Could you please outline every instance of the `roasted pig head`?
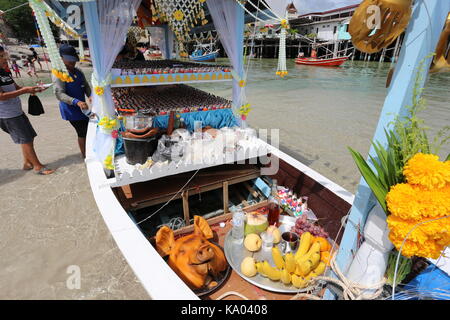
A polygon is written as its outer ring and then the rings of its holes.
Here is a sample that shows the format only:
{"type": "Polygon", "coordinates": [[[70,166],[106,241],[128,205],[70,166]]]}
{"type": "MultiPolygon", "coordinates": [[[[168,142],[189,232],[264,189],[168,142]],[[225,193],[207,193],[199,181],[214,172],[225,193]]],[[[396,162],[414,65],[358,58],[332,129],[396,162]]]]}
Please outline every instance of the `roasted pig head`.
{"type": "Polygon", "coordinates": [[[194,231],[191,235],[184,236],[175,240],[173,230],[165,226],[159,229],[156,235],[156,246],[157,250],[161,256],[169,255],[168,264],[187,285],[192,289],[199,289],[205,286],[212,287],[218,284],[212,281],[211,275],[216,276],[227,268],[227,263],[224,254],[220,248],[207,240],[213,238],[213,233],[206,220],[199,216],[194,216],[194,231]]]}

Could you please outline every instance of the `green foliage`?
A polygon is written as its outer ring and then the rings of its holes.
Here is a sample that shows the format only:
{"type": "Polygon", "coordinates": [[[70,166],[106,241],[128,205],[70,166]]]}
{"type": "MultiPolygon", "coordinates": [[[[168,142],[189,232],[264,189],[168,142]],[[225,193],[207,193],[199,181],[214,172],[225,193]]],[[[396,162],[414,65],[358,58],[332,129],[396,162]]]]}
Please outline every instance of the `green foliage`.
{"type": "Polygon", "coordinates": [[[387,279],[387,283],[392,286],[395,286],[402,282],[405,278],[411,271],[412,267],[412,259],[404,257],[400,255],[399,263],[397,270],[396,282],[394,285],[395,268],[397,260],[398,254],[397,250],[393,250],[390,254],[388,261],[388,267],[386,271],[387,279]]]}
{"type": "MultiPolygon", "coordinates": [[[[34,19],[31,8],[27,5],[21,7],[6,13],[3,17],[6,23],[11,29],[17,39],[24,42],[29,43],[35,42],[37,38],[37,34],[34,19]]],[[[0,0],[0,10],[5,11],[27,2],[23,0],[0,0]]],[[[51,27],[54,35],[57,35],[59,29],[51,23],[51,27]]]]}
{"type": "MultiPolygon", "coordinates": [[[[402,171],[407,162],[417,153],[438,154],[441,147],[450,141],[449,126],[442,128],[434,138],[432,142],[429,141],[427,133],[428,128],[424,126],[424,121],[418,117],[418,113],[424,111],[426,107],[426,103],[424,98],[422,98],[423,88],[420,87],[422,79],[422,73],[426,59],[432,56],[431,54],[420,63],[416,74],[413,92],[412,105],[406,107],[407,111],[407,115],[403,117],[396,116],[392,124],[393,130],[385,131],[387,143],[386,147],[382,146],[380,142],[374,142],[373,146],[376,154],[376,158],[369,155],[370,163],[364,159],[361,154],[349,148],[351,154],[359,170],[385,212],[389,214],[386,203],[386,196],[392,186],[405,181],[402,171]],[[375,170],[371,169],[370,162],[371,163],[375,170]]],[[[447,159],[450,160],[450,154],[447,159]]]]}
{"type": "MultiPolygon", "coordinates": [[[[4,15],[4,19],[7,24],[12,30],[16,38],[22,41],[31,42],[37,36],[31,9],[28,5],[12,10],[4,15]]],[[[27,1],[21,0],[0,0],[0,9],[4,11],[22,4],[27,1]]]]}
{"type": "Polygon", "coordinates": [[[305,36],[308,37],[306,38],[313,39],[317,37],[317,34],[315,33],[311,33],[305,36]]]}
{"type": "MultiPolygon", "coordinates": [[[[398,142],[396,143],[395,147],[400,150],[402,159],[402,167],[406,164],[412,156],[419,152],[426,153],[438,154],[442,146],[446,144],[450,139],[450,126],[443,127],[436,135],[432,141],[429,140],[427,132],[430,129],[424,125],[424,120],[418,117],[418,113],[423,112],[426,108],[426,101],[422,96],[424,89],[420,87],[421,81],[423,80],[422,73],[425,67],[424,63],[427,60],[423,60],[419,65],[418,70],[416,74],[413,92],[412,105],[406,107],[408,114],[404,117],[397,116],[392,124],[394,126],[394,130],[398,138],[398,142]]],[[[427,59],[434,55],[429,55],[425,59],[427,59]]]]}

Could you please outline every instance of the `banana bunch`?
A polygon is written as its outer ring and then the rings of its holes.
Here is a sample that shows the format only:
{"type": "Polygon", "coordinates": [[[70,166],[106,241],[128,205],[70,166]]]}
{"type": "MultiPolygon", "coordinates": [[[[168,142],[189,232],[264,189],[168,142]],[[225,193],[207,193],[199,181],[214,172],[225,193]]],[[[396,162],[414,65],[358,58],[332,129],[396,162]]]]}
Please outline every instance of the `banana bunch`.
{"type": "Polygon", "coordinates": [[[297,288],[305,288],[313,278],[323,274],[325,271],[327,263],[321,260],[321,246],[324,246],[321,241],[314,241],[314,237],[308,232],[302,234],[298,251],[294,254],[290,252],[283,256],[278,247],[272,247],[272,256],[275,263],[276,267],[272,267],[267,261],[260,262],[256,262],[256,271],[263,276],[268,278],[273,281],[281,281],[286,285],[292,284],[297,288]]]}

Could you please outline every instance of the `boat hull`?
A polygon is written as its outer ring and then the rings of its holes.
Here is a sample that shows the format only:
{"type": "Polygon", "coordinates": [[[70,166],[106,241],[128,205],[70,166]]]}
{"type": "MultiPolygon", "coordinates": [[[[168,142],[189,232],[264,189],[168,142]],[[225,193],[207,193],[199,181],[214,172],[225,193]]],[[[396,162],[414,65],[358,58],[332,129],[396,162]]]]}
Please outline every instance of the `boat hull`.
{"type": "Polygon", "coordinates": [[[304,58],[296,58],[295,61],[296,64],[305,65],[317,66],[336,67],[340,66],[348,60],[348,57],[344,57],[340,58],[324,59],[304,58]]]}
{"type": "Polygon", "coordinates": [[[211,62],[216,61],[214,60],[218,57],[218,53],[217,51],[209,54],[207,54],[200,56],[193,56],[191,55],[189,56],[190,60],[198,62],[211,62]]]}
{"type": "MultiPolygon", "coordinates": [[[[139,227],[130,217],[108,184],[101,163],[97,160],[93,151],[96,131],[96,122],[90,121],[87,139],[87,155],[86,164],[92,191],[99,210],[119,249],[143,286],[152,298],[157,300],[162,299],[190,300],[198,298],[176,274],[161,257],[142,232],[139,227]]],[[[322,210],[328,215],[334,211],[338,220],[347,213],[353,201],[354,197],[351,193],[327,179],[315,171],[274,147],[270,146],[272,155],[280,161],[280,169],[276,177],[280,183],[292,188],[297,185],[303,186],[297,190],[299,194],[309,194],[308,203],[313,206],[320,203],[327,207],[322,210]]],[[[340,225],[331,222],[324,226],[330,232],[330,236],[335,236],[340,225]]],[[[326,218],[321,216],[317,215],[319,219],[326,218]]]]}

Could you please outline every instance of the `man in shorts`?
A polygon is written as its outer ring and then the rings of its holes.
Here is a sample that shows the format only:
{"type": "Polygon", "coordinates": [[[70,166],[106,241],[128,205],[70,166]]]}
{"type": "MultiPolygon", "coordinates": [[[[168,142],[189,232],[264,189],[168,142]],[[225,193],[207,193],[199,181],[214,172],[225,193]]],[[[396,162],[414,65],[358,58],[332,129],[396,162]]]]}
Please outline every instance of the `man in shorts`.
{"type": "Polygon", "coordinates": [[[78,138],[78,142],[83,158],[85,158],[85,148],[87,131],[88,127],[89,119],[82,111],[89,112],[89,109],[84,96],[91,97],[91,88],[82,71],[75,67],[77,61],[79,61],[79,58],[74,47],[66,44],[62,44],[59,50],[63,61],[70,75],[74,81],[72,82],[64,82],[53,75],[52,77],[54,84],[55,82],[54,90],[56,97],[60,102],[60,112],[63,119],[69,121],[71,125],[75,128],[78,138]]]}
{"type": "Polygon", "coordinates": [[[6,64],[7,54],[0,45],[0,128],[11,136],[14,143],[21,145],[24,163],[23,170],[34,170],[35,174],[46,175],[53,173],[55,171],[45,167],[39,160],[34,149],[34,139],[37,135],[30,122],[27,116],[24,114],[19,96],[23,94],[33,94],[45,90],[40,87],[21,87],[16,84],[9,73],[2,67],[6,64]]]}

